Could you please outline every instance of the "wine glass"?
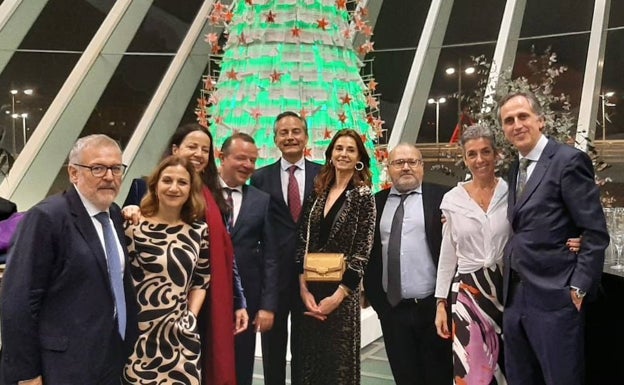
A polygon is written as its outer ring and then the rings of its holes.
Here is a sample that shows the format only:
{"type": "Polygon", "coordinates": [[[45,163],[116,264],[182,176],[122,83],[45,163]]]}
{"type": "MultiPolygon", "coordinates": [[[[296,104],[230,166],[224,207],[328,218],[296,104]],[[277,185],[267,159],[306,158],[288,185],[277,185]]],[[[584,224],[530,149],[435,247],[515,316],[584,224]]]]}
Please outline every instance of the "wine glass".
{"type": "Polygon", "coordinates": [[[611,240],[605,252],[605,257],[604,264],[609,265],[615,262],[615,256],[614,243],[611,235],[613,234],[615,227],[616,208],[610,207],[603,208],[608,232],[610,235],[611,240]]]}
{"type": "Polygon", "coordinates": [[[617,270],[624,270],[624,265],[622,262],[622,250],[624,246],[624,232],[620,229],[616,229],[612,236],[613,243],[616,250],[616,256],[615,265],[612,265],[611,268],[617,270]]]}

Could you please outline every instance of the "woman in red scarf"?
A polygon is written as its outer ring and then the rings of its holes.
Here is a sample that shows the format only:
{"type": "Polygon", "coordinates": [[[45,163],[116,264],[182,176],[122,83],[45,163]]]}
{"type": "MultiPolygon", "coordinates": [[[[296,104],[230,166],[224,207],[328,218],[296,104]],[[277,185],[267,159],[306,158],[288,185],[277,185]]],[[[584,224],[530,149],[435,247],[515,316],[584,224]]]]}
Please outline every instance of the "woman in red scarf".
{"type": "MultiPolygon", "coordinates": [[[[199,124],[192,123],[178,127],[170,139],[167,152],[189,159],[203,180],[203,194],[206,201],[205,219],[209,229],[209,237],[211,272],[211,281],[207,297],[199,317],[199,324],[202,341],[202,383],[209,385],[236,385],[234,354],[234,336],[247,328],[248,318],[245,299],[233,255],[233,248],[230,237],[225,227],[223,216],[227,209],[218,180],[218,175],[214,156],[212,136],[208,130],[199,124]],[[232,318],[232,309],[236,315],[232,318]]],[[[123,206],[138,205],[146,190],[146,185],[144,179],[135,179],[123,206]]]]}

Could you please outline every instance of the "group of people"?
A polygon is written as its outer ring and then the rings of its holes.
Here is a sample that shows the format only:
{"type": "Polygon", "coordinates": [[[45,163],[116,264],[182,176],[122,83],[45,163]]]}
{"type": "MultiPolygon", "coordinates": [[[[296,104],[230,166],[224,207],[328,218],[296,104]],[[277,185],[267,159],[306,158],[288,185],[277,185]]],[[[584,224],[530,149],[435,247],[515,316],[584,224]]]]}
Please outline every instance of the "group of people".
{"type": "Polygon", "coordinates": [[[309,136],[305,119],[286,111],[275,119],[274,140],[282,155],[276,163],[255,170],[258,151],[252,136],[237,132],[225,140],[219,153],[221,167],[217,170],[211,132],[196,124],[179,127],[170,140],[166,156],[147,179],[135,179],[122,211],[114,202],[125,170],[118,144],[104,134],[79,138],[70,153],[68,171],[72,185],[65,193],[49,197],[29,210],[14,239],[2,285],[2,375],[6,384],[113,384],[126,383],[252,385],[256,333],[261,333],[265,384],[285,384],[289,315],[291,322],[291,383],[305,385],[360,384],[360,301],[364,293],[379,317],[392,374],[397,384],[582,384],[584,379],[584,300],[597,292],[608,236],[589,157],[582,152],[546,138],[540,105],[531,93],[513,93],[500,100],[499,112],[504,134],[520,153],[507,181],[496,175],[497,150],[491,129],[475,125],[463,131],[460,141],[471,179],[453,188],[424,182],[423,156],[415,145],[403,142],[389,151],[387,172],[393,187],[373,194],[370,158],[358,132],[346,128],[337,132],[327,147],[323,166],[303,157],[309,136]],[[346,267],[340,282],[307,282],[303,273],[306,252],[343,253],[346,267]]]}

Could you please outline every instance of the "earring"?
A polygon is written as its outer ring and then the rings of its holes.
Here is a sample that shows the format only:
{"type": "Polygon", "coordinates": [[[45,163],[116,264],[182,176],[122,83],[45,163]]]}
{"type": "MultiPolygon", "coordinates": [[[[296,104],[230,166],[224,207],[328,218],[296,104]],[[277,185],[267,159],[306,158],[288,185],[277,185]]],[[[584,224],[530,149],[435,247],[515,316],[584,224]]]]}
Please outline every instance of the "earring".
{"type": "Polygon", "coordinates": [[[355,170],[360,171],[364,169],[364,163],[360,161],[356,162],[355,166],[355,170]]]}

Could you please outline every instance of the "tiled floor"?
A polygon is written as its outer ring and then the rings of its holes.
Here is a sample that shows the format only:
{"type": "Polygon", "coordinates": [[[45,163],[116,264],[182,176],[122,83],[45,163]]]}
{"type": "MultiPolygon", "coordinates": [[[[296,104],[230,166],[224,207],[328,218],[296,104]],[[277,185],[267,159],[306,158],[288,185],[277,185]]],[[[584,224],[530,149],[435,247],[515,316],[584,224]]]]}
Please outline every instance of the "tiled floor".
{"type": "MultiPolygon", "coordinates": [[[[394,382],[388,362],[382,337],[367,346],[361,350],[361,385],[393,385],[394,382]]],[[[254,376],[253,385],[263,385],[262,363],[261,358],[256,358],[254,369],[254,376]]],[[[287,383],[290,384],[289,378],[290,374],[290,366],[288,363],[287,368],[287,383]]]]}

